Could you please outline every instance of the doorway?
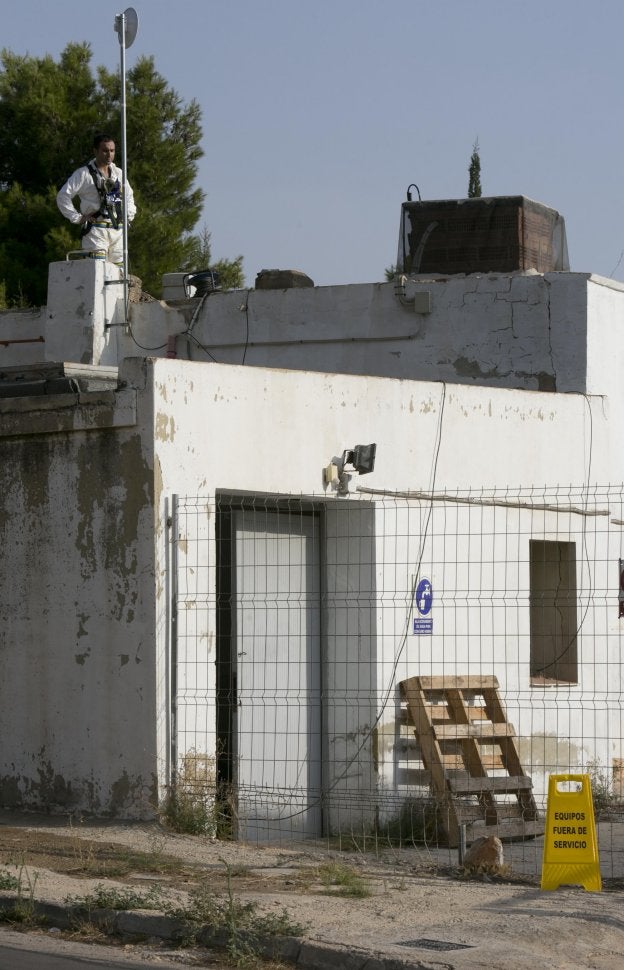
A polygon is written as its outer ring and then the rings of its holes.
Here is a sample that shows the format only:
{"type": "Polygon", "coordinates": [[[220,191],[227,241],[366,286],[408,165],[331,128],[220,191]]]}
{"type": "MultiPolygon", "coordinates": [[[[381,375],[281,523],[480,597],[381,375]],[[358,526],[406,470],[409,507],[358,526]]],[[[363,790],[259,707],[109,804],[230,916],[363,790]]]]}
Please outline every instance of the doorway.
{"type": "Polygon", "coordinates": [[[263,841],[318,837],[322,832],[321,785],[321,737],[322,723],[320,514],[312,509],[246,506],[231,504],[220,508],[217,530],[218,568],[217,604],[218,608],[217,695],[218,771],[220,783],[227,783],[232,794],[234,833],[240,839],[263,841]]]}

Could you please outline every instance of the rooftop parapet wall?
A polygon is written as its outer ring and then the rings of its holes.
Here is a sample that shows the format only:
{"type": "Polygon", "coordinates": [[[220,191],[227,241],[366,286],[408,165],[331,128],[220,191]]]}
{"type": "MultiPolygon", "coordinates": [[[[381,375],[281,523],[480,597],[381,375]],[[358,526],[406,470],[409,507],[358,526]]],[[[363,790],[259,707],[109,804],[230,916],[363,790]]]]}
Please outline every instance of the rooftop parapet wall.
{"type": "Polygon", "coordinates": [[[175,357],[179,359],[387,377],[517,389],[603,394],[613,385],[615,360],[624,354],[624,337],[614,322],[624,315],[624,286],[589,274],[528,272],[403,278],[403,282],[276,290],[241,290],[211,293],[205,299],[189,299],[172,305],[147,297],[130,304],[130,327],[114,325],[120,322],[119,286],[108,286],[107,264],[85,261],[51,264],[48,303],[46,310],[0,313],[0,367],[45,360],[114,365],[131,356],[175,357]],[[591,347],[591,387],[588,383],[588,347],[591,347]],[[610,334],[608,347],[605,338],[605,325],[610,334]]]}
{"type": "MultiPolygon", "coordinates": [[[[278,291],[241,291],[211,294],[197,309],[191,335],[181,335],[175,339],[176,356],[227,363],[366,375],[532,390],[584,392],[586,378],[587,274],[556,273],[550,274],[518,273],[406,279],[405,284],[367,284],[278,291]]],[[[147,335],[150,305],[137,307],[138,331],[147,335]]],[[[624,295],[615,292],[612,298],[622,300],[624,295]]]]}
{"type": "Polygon", "coordinates": [[[624,370],[624,284],[594,276],[588,289],[587,368],[586,393],[619,396],[624,407],[624,389],[622,381],[624,370]]]}

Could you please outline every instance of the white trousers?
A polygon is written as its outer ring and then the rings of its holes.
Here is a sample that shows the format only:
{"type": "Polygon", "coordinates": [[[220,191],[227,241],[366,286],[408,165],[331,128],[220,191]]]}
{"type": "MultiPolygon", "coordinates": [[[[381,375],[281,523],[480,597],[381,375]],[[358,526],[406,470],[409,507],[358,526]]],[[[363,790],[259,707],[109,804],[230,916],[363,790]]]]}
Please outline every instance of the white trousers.
{"type": "Polygon", "coordinates": [[[94,225],[89,232],[82,239],[82,249],[91,253],[96,258],[106,259],[112,263],[123,264],[123,229],[103,228],[94,225]]]}

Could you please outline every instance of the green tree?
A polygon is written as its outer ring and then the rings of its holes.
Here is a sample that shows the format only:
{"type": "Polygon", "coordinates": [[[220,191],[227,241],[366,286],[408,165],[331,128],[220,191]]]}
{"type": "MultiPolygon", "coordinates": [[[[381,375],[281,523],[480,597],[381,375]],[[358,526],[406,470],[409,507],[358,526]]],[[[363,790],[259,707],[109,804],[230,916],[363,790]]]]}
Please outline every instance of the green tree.
{"type": "MultiPolygon", "coordinates": [[[[48,261],[64,258],[66,251],[80,248],[79,230],[64,221],[55,204],[55,193],[71,172],[91,157],[92,136],[97,130],[111,133],[120,148],[120,77],[102,67],[93,73],[88,43],[70,43],[56,62],[52,57],[33,58],[3,50],[0,63],[0,282],[4,281],[7,305],[45,303],[48,261]]],[[[141,57],[126,75],[128,174],[135,193],[138,213],[129,231],[130,271],[142,278],[145,289],[159,296],[163,272],[186,269],[197,242],[192,233],[201,213],[204,193],[196,187],[197,163],[201,155],[201,111],[195,99],[186,105],[157,71],[152,57],[141,57]]],[[[233,262],[243,269],[240,256],[233,262]]]]}
{"type": "Polygon", "coordinates": [[[482,196],[481,177],[481,167],[478,138],[474,143],[470,160],[469,170],[468,198],[477,198],[482,196]]]}
{"type": "Polygon", "coordinates": [[[88,44],[69,44],[56,62],[49,55],[42,58],[16,55],[6,50],[2,51],[0,77],[0,185],[5,186],[18,182],[26,193],[44,193],[47,186],[62,184],[68,174],[84,161],[85,155],[90,149],[90,135],[98,128],[101,108],[96,84],[90,69],[90,50],[88,44]]]}
{"type": "Polygon", "coordinates": [[[14,183],[0,194],[0,280],[4,285],[4,303],[10,307],[21,307],[45,302],[47,282],[47,265],[50,261],[63,258],[63,254],[79,245],[74,239],[69,226],[58,225],[55,198],[55,189],[51,187],[44,193],[26,192],[20,184],[14,183]],[[32,239],[36,239],[36,251],[33,246],[32,239]]]}
{"type": "Polygon", "coordinates": [[[2,51],[0,77],[0,280],[4,282],[5,300],[8,307],[45,303],[47,284],[47,265],[50,260],[63,258],[65,252],[80,245],[56,208],[54,194],[70,172],[80,164],[88,149],[89,133],[95,130],[99,116],[96,85],[89,68],[90,51],[87,44],[70,44],[63,53],[58,64],[49,56],[38,59],[14,54],[6,50],[2,51]]]}

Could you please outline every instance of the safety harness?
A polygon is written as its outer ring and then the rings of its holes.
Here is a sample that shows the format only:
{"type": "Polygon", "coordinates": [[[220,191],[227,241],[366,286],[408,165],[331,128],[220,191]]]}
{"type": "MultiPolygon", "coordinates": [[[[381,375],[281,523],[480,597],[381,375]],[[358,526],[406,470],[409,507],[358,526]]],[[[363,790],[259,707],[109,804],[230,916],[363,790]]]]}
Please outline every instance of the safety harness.
{"type": "Polygon", "coordinates": [[[122,199],[122,189],[119,179],[105,178],[92,160],[87,166],[100,197],[100,208],[83,227],[83,235],[89,232],[93,225],[97,225],[99,219],[104,219],[108,221],[113,229],[118,229],[121,225],[123,220],[122,199]]]}

